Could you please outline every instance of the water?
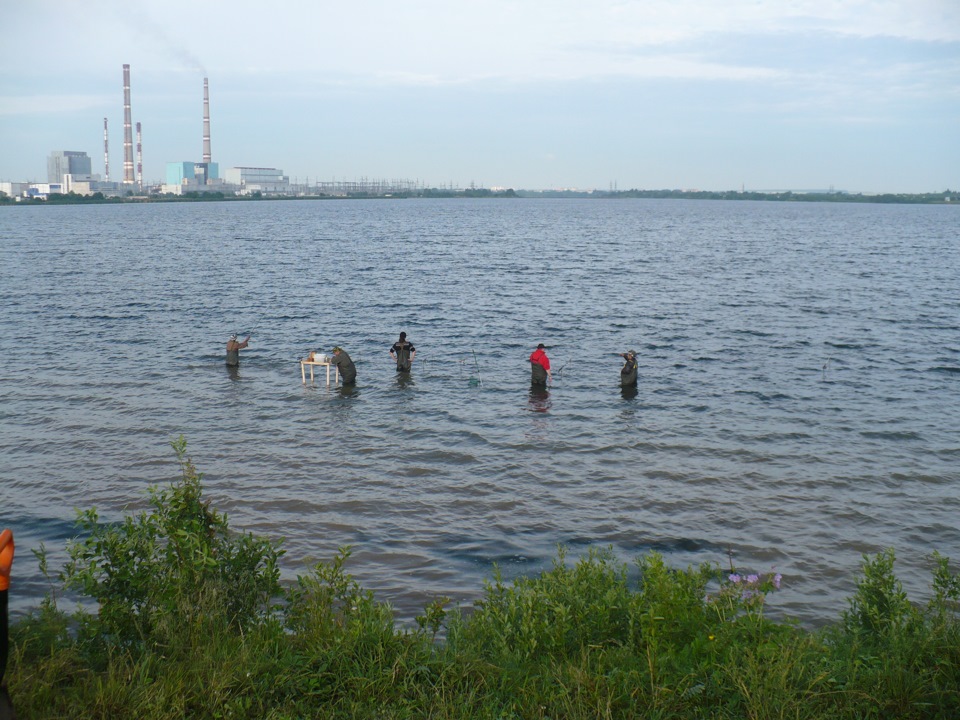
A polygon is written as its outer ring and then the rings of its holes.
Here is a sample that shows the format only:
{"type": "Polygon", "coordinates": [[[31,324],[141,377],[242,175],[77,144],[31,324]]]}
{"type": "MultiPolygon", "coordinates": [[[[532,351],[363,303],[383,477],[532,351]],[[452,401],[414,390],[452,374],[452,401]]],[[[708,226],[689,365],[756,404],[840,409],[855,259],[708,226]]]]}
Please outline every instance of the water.
{"type": "Polygon", "coordinates": [[[147,488],[178,476],[169,440],[184,433],[214,505],[229,513],[232,526],[286,540],[285,577],[291,578],[344,545],[354,546],[349,569],[406,621],[440,594],[470,606],[497,562],[508,577],[548,568],[559,543],[576,555],[590,545],[610,546],[626,561],[655,549],[676,566],[710,562],[784,574],[784,590],[771,599],[772,610],[812,625],[836,618],[852,591],[862,554],[895,547],[899,574],[912,597],[923,599],[933,550],[960,557],[960,298],[960,216],[955,207],[669,201],[529,200],[275,202],[10,208],[0,211],[0,386],[0,522],[17,533],[14,608],[35,607],[46,587],[28,550],[44,543],[59,565],[77,508],[97,507],[106,520],[143,507],[147,488]],[[350,391],[301,384],[298,358],[342,344],[358,363],[358,385],[350,391]],[[558,377],[546,393],[531,392],[527,357],[539,341],[547,344],[558,377]],[[403,329],[419,351],[410,380],[397,376],[387,351],[403,329]],[[618,352],[638,350],[641,380],[636,396],[620,392],[618,352]],[[223,365],[225,340],[234,332],[254,334],[235,373],[223,365]]]}

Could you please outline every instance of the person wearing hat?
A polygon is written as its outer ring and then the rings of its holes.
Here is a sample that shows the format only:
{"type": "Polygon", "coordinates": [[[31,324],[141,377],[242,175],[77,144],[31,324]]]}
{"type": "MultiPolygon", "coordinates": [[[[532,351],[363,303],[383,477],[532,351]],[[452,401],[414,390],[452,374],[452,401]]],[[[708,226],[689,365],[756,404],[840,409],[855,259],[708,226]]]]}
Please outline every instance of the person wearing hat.
{"type": "Polygon", "coordinates": [[[390,356],[397,364],[397,372],[409,372],[416,353],[415,347],[406,340],[406,332],[401,332],[399,336],[399,340],[392,346],[389,352],[390,356]]]}
{"type": "Polygon", "coordinates": [[[550,367],[550,362],[545,352],[545,345],[541,342],[530,356],[529,361],[531,364],[531,384],[541,386],[547,384],[548,380],[552,381],[552,375],[550,367]]]}
{"type": "Polygon", "coordinates": [[[226,364],[229,366],[239,366],[239,350],[247,348],[250,338],[249,334],[243,342],[238,342],[237,335],[233,334],[226,344],[226,364]]]}
{"type": "Polygon", "coordinates": [[[344,386],[356,382],[356,367],[349,355],[339,346],[335,346],[332,351],[331,364],[336,366],[344,386]]]}
{"type": "Polygon", "coordinates": [[[621,353],[620,356],[624,358],[625,362],[621,370],[621,387],[633,387],[637,385],[637,372],[638,368],[635,350],[631,350],[626,353],[621,353]]]}

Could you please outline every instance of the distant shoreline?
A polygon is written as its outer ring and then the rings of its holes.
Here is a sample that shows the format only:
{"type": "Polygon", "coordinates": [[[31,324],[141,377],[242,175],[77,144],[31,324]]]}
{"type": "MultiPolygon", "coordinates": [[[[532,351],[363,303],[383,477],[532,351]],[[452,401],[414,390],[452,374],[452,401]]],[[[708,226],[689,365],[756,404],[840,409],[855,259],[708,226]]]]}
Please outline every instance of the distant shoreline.
{"type": "Polygon", "coordinates": [[[787,202],[815,202],[893,204],[954,204],[960,206],[960,193],[949,190],[936,193],[896,193],[870,194],[839,192],[798,192],[792,191],[772,192],[727,191],[649,190],[601,191],[551,190],[544,191],[471,189],[459,190],[424,189],[416,191],[381,194],[366,193],[299,195],[238,195],[219,192],[192,192],[181,195],[131,195],[123,197],[111,197],[98,193],[89,196],[73,194],[52,194],[45,199],[0,197],[0,206],[33,206],[40,205],[199,202],[252,202],[264,200],[287,200],[416,199],[454,198],[545,199],[577,198],[615,200],[624,199],[664,199],[787,202]]]}

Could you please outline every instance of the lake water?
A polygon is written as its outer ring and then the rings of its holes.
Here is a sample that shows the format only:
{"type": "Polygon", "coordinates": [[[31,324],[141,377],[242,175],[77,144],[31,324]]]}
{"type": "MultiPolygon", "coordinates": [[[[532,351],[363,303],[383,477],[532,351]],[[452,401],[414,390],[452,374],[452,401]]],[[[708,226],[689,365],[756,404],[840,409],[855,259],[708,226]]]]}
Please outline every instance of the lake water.
{"type": "Polygon", "coordinates": [[[0,386],[0,523],[15,530],[18,548],[12,603],[18,611],[36,605],[46,589],[30,551],[44,542],[59,567],[77,508],[97,507],[108,521],[144,506],[147,486],[173,481],[179,472],[169,441],[182,433],[215,507],[228,512],[233,527],[285,540],[284,577],[291,578],[346,544],[354,548],[348,568],[406,621],[440,594],[469,606],[497,563],[508,578],[548,568],[560,543],[575,557],[589,546],[611,546],[625,562],[654,549],[676,567],[707,562],[784,575],[783,590],[770,599],[771,611],[814,625],[837,617],[853,590],[863,553],[895,548],[899,575],[914,599],[925,599],[933,549],[960,560],[960,207],[634,200],[386,200],[0,208],[0,386]],[[358,364],[358,385],[350,390],[302,384],[298,357],[341,344],[358,364]],[[539,341],[547,343],[556,378],[545,394],[530,391],[528,356],[539,341]],[[397,376],[387,351],[403,329],[419,351],[409,380],[397,376]],[[618,353],[631,349],[639,354],[640,384],[635,396],[620,392],[618,353]],[[224,365],[224,343],[233,332],[254,334],[235,373],[224,365]]]}

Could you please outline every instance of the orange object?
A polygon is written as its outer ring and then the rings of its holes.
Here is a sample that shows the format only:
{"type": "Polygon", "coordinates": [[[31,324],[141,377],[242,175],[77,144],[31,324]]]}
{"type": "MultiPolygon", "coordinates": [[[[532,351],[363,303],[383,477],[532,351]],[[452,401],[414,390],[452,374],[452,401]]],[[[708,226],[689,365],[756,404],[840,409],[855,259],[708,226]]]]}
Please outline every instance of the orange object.
{"type": "Polygon", "coordinates": [[[9,587],[10,574],[14,555],[14,543],[12,531],[8,529],[4,529],[0,535],[0,591],[6,591],[9,587]]]}

